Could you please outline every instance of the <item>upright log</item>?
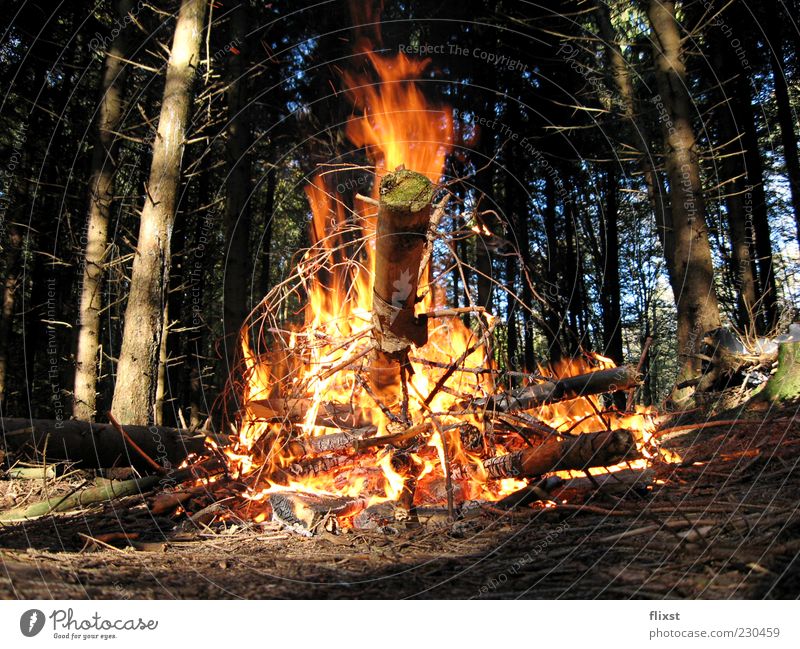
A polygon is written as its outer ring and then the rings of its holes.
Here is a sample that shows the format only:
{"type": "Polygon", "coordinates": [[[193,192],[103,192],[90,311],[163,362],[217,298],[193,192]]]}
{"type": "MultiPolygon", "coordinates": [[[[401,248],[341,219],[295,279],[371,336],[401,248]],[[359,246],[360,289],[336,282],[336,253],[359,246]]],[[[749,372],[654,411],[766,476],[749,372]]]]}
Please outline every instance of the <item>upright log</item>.
{"type": "Polygon", "coordinates": [[[800,342],[784,342],[779,345],[778,356],[778,368],[770,378],[762,391],[758,394],[756,398],[774,402],[797,402],[800,398],[800,342]]]}
{"type": "Polygon", "coordinates": [[[379,209],[376,231],[375,270],[373,296],[373,314],[374,336],[377,347],[370,364],[370,379],[377,392],[385,396],[396,395],[399,387],[400,367],[411,344],[422,346],[427,340],[427,327],[424,319],[416,317],[415,312],[419,272],[431,216],[431,202],[435,191],[432,184],[423,174],[402,169],[385,175],[381,183],[379,209]]]}

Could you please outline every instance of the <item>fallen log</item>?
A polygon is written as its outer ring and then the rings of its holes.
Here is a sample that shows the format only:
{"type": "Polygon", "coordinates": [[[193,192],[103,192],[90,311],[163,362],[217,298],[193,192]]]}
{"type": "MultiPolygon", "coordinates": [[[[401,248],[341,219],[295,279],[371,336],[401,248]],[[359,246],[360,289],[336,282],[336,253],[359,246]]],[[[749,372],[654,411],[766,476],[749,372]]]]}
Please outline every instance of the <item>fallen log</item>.
{"type": "Polygon", "coordinates": [[[12,522],[25,520],[55,513],[102,503],[115,499],[136,495],[143,495],[156,488],[167,488],[190,479],[197,478],[201,473],[204,477],[222,473],[224,468],[216,459],[212,459],[201,465],[173,471],[165,475],[149,476],[121,481],[110,481],[106,484],[76,491],[66,496],[59,496],[24,507],[10,510],[0,516],[0,522],[12,522]]]}
{"type": "MultiPolygon", "coordinates": [[[[492,480],[511,478],[531,478],[562,470],[578,470],[615,465],[624,460],[634,459],[639,456],[633,435],[628,429],[604,432],[583,434],[572,437],[554,437],[537,446],[486,459],[482,464],[487,479],[492,480]]],[[[474,469],[462,466],[454,468],[453,479],[465,479],[474,469]]]]}
{"type": "Polygon", "coordinates": [[[401,363],[405,362],[410,345],[423,346],[427,340],[427,320],[415,315],[419,274],[431,218],[431,203],[434,192],[434,186],[423,174],[403,169],[385,175],[380,184],[380,198],[376,229],[375,260],[375,271],[373,287],[373,334],[376,345],[370,363],[370,380],[378,393],[398,394],[401,363]]]}
{"type": "MultiPolygon", "coordinates": [[[[117,466],[132,466],[143,472],[153,472],[153,467],[124,437],[113,425],[71,420],[56,420],[9,418],[0,418],[0,427],[7,449],[19,453],[26,451],[40,457],[46,455],[46,460],[77,462],[81,468],[107,468],[117,466]]],[[[206,433],[161,426],[145,426],[123,425],[125,432],[135,444],[150,458],[165,469],[178,465],[190,454],[203,455],[207,450],[205,444],[206,433]]]]}
{"type": "Polygon", "coordinates": [[[516,390],[473,401],[471,405],[502,412],[527,409],[584,396],[629,389],[638,385],[641,375],[632,367],[626,365],[527,386],[516,390]]]}

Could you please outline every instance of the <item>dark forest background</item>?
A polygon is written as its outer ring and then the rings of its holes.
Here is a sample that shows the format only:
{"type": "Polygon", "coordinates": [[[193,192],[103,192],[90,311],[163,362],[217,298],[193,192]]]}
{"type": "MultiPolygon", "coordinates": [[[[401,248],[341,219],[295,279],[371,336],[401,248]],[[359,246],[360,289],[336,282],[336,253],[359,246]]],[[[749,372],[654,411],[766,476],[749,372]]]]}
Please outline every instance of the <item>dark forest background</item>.
{"type": "MultiPolygon", "coordinates": [[[[366,58],[353,49],[357,38],[375,27],[356,24],[345,2],[117,1],[40,2],[5,0],[0,38],[0,274],[3,294],[0,321],[0,414],[102,420],[110,408],[122,422],[172,424],[201,422],[213,411],[229,374],[240,325],[268,291],[294,268],[295,252],[308,243],[309,207],[303,190],[322,162],[368,163],[365,154],[346,139],[343,128],[356,113],[343,94],[342,73],[368,70],[366,58]]],[[[618,362],[638,360],[645,338],[653,337],[640,402],[657,404],[703,370],[696,358],[703,332],[725,324],[749,340],[781,330],[795,318],[799,286],[800,166],[798,155],[799,1],[579,1],[537,3],[473,0],[426,2],[386,0],[381,12],[356,11],[356,16],[382,16],[380,53],[428,50],[431,61],[419,85],[434,104],[452,105],[457,139],[444,178],[460,178],[441,228],[477,228],[478,235],[460,240],[458,253],[475,272],[446,279],[451,304],[465,306],[463,290],[500,317],[494,349],[500,368],[527,369],[584,351],[596,351],[618,362]]],[[[363,170],[329,175],[330,188],[349,200],[374,182],[363,170]]]]}

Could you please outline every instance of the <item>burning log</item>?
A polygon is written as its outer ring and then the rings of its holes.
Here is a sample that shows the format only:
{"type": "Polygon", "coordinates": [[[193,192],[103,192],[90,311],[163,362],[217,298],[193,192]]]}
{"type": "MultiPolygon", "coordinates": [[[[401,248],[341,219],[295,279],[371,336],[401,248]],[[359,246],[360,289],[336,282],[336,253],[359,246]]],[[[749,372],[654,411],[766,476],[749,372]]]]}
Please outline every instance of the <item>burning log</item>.
{"type": "MultiPolygon", "coordinates": [[[[535,447],[486,459],[482,464],[489,480],[496,480],[508,478],[530,478],[561,470],[580,470],[596,467],[610,466],[627,459],[634,459],[638,454],[632,432],[625,430],[583,434],[568,438],[554,437],[535,447]]],[[[454,479],[466,477],[464,468],[460,467],[458,471],[454,471],[454,479]]]]}
{"type": "Polygon", "coordinates": [[[628,365],[597,371],[528,386],[509,392],[474,401],[472,405],[503,412],[526,409],[584,396],[629,389],[638,385],[640,381],[639,373],[632,367],[628,365]]]}
{"type": "Polygon", "coordinates": [[[376,234],[376,254],[373,300],[373,321],[376,346],[370,365],[370,380],[379,392],[396,389],[399,383],[401,363],[406,362],[409,345],[423,346],[427,340],[427,321],[415,315],[419,271],[427,238],[434,187],[426,177],[416,172],[401,169],[385,176],[381,182],[376,234]]]}
{"type": "MultiPolygon", "coordinates": [[[[101,424],[71,420],[55,420],[8,418],[0,418],[0,426],[7,448],[21,453],[27,446],[36,455],[46,454],[48,460],[77,462],[84,468],[105,468],[122,465],[133,466],[142,471],[152,472],[152,467],[112,424],[101,424]]],[[[204,454],[207,450],[205,444],[206,433],[160,426],[146,426],[124,425],[125,434],[148,456],[166,468],[179,464],[190,454],[204,454]]]]}

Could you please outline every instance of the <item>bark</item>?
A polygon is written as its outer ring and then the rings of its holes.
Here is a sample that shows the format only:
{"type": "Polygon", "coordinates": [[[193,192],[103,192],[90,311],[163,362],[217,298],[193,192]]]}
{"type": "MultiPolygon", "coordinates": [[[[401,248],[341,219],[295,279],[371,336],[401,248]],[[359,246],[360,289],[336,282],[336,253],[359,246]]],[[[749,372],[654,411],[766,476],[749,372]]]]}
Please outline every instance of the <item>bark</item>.
{"type": "Polygon", "coordinates": [[[145,202],[142,212],[126,313],[122,345],[118,364],[112,411],[122,420],[134,424],[145,424],[153,417],[166,294],[170,263],[170,239],[174,223],[181,164],[191,100],[191,91],[198,61],[206,4],[205,0],[183,0],[178,16],[166,76],[166,81],[145,202]]]}
{"type": "MultiPolygon", "coordinates": [[[[681,46],[681,39],[675,15],[675,3],[652,0],[648,3],[648,15],[652,30],[656,78],[659,95],[655,101],[663,131],[666,167],[670,186],[671,217],[674,240],[672,287],[677,306],[677,335],[679,366],[678,382],[698,377],[702,371],[701,361],[696,357],[703,333],[720,326],[719,308],[714,285],[713,266],[705,218],[705,207],[695,137],[691,121],[692,106],[687,87],[687,78],[681,46]]],[[[686,395],[676,392],[673,396],[679,399],[686,395]]]]}
{"type": "MultiPolygon", "coordinates": [[[[75,377],[73,415],[79,419],[90,421],[95,417],[98,367],[98,352],[100,345],[100,311],[102,307],[102,282],[106,261],[109,215],[114,195],[114,183],[120,142],[113,132],[119,131],[123,113],[127,65],[121,60],[128,57],[128,30],[121,28],[105,58],[92,157],[83,274],[80,298],[75,377]]],[[[116,20],[122,21],[132,7],[132,0],[119,0],[116,6],[116,20]]]]}
{"type": "MultiPolygon", "coordinates": [[[[55,420],[0,418],[0,426],[6,448],[17,453],[27,452],[51,461],[67,461],[79,463],[81,468],[107,468],[117,466],[132,466],[143,471],[149,471],[153,468],[136,450],[131,447],[113,425],[70,420],[55,420]]],[[[191,431],[167,427],[123,425],[123,429],[133,442],[158,464],[166,468],[180,464],[190,453],[203,454],[206,450],[204,440],[206,434],[195,434],[191,431]]]]}
{"type": "Polygon", "coordinates": [[[250,310],[248,306],[248,277],[252,269],[249,248],[251,233],[251,217],[250,202],[252,189],[250,148],[252,139],[247,90],[248,51],[246,36],[249,29],[247,2],[240,2],[233,11],[230,20],[230,33],[232,42],[238,43],[239,54],[230,58],[228,63],[226,96],[228,116],[227,135],[225,148],[227,167],[224,221],[226,248],[224,272],[223,320],[225,357],[227,362],[226,374],[234,372],[239,351],[239,335],[250,310]]]}
{"type": "Polygon", "coordinates": [[[516,390],[473,401],[471,405],[503,412],[528,409],[538,406],[584,396],[629,389],[637,386],[640,381],[639,373],[631,366],[621,366],[532,385],[516,390]]]}
{"type": "Polygon", "coordinates": [[[377,347],[370,364],[370,379],[377,392],[395,396],[399,387],[400,367],[412,343],[419,347],[427,341],[427,324],[415,317],[415,306],[420,265],[426,242],[431,213],[431,202],[434,190],[432,184],[425,176],[412,171],[402,170],[385,175],[381,183],[379,210],[376,233],[376,256],[373,299],[373,314],[374,336],[377,347]]]}

